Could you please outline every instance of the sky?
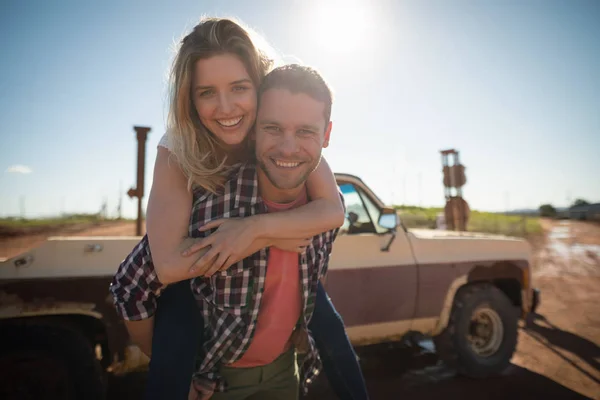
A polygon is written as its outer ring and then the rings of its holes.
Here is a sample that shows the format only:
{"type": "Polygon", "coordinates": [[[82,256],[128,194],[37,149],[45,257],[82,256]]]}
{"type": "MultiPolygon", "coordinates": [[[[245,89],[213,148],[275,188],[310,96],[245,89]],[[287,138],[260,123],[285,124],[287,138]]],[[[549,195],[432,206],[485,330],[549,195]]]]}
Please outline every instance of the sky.
{"type": "Polygon", "coordinates": [[[334,90],[331,145],[322,153],[335,171],[359,175],[387,204],[444,205],[440,150],[457,148],[468,179],[462,194],[472,209],[492,211],[537,207],[545,202],[564,207],[579,197],[600,203],[600,7],[598,0],[410,1],[360,0],[244,1],[69,1],[1,0],[0,11],[0,217],[13,216],[37,217],[71,213],[97,212],[106,200],[109,214],[114,216],[120,199],[124,217],[136,216],[136,201],[125,194],[135,184],[137,147],[133,125],[150,126],[146,154],[146,203],[151,183],[157,144],[165,129],[167,77],[176,44],[203,16],[235,16],[259,33],[274,50],[281,63],[297,62],[317,68],[334,90]]]}

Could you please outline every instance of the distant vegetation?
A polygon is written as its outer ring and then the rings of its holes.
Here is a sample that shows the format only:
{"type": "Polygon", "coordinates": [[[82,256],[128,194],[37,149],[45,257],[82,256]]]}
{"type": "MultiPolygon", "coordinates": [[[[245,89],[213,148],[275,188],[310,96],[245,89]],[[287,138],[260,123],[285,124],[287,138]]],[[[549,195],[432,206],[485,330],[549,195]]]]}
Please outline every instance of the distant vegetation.
{"type": "Polygon", "coordinates": [[[0,225],[4,226],[17,227],[39,226],[58,225],[65,225],[77,223],[94,222],[102,220],[97,214],[74,214],[65,216],[58,217],[38,218],[30,219],[15,217],[0,218],[0,225]]]}
{"type": "MultiPolygon", "coordinates": [[[[468,231],[507,235],[511,236],[526,237],[532,235],[539,234],[542,230],[538,217],[515,215],[506,215],[498,213],[471,211],[468,227],[468,231]]],[[[411,206],[394,206],[398,211],[403,224],[408,228],[422,228],[435,229],[437,216],[439,213],[443,212],[443,208],[427,208],[411,206]]]]}
{"type": "Polygon", "coordinates": [[[584,199],[579,198],[575,200],[571,206],[572,207],[583,206],[592,204],[590,202],[584,199]]]}
{"type": "Polygon", "coordinates": [[[553,205],[549,204],[544,204],[539,207],[540,215],[543,217],[548,217],[553,218],[557,216],[557,211],[553,205]]]}
{"type": "Polygon", "coordinates": [[[62,228],[80,224],[91,225],[97,224],[109,220],[97,214],[73,214],[59,217],[25,219],[17,217],[10,217],[0,218],[0,237],[4,237],[15,236],[25,234],[36,234],[51,231],[62,228]]]}
{"type": "MultiPolygon", "coordinates": [[[[468,226],[469,231],[490,233],[524,237],[542,232],[538,217],[514,215],[507,215],[495,213],[472,211],[468,226]]],[[[15,217],[0,218],[0,237],[12,236],[22,234],[37,234],[78,224],[98,224],[108,220],[97,214],[74,214],[62,217],[31,219],[23,219],[15,217]]],[[[443,212],[443,208],[428,208],[413,206],[394,206],[399,212],[403,224],[408,228],[424,228],[435,229],[437,214],[443,212]]]]}

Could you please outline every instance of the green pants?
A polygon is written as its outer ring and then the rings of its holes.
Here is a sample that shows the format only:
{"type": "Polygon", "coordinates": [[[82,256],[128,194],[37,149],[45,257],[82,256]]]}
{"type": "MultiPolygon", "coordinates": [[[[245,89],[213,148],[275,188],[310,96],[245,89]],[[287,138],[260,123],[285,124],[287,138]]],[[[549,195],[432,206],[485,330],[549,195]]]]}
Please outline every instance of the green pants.
{"type": "Polygon", "coordinates": [[[223,366],[219,369],[220,373],[226,380],[228,388],[225,392],[220,392],[214,393],[210,400],[295,400],[299,399],[299,376],[295,350],[293,349],[281,355],[271,363],[263,366],[246,368],[236,368],[223,366]]]}

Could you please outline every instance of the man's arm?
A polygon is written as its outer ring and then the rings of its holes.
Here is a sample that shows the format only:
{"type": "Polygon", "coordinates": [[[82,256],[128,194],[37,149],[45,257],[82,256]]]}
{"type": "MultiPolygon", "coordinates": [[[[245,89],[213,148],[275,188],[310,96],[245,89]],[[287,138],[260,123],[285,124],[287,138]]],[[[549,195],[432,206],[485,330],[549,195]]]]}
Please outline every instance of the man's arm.
{"type": "Polygon", "coordinates": [[[133,342],[138,345],[145,354],[150,356],[152,339],[154,315],[157,307],[157,299],[163,286],[158,279],[150,255],[147,235],[144,236],[119,266],[111,282],[109,288],[117,315],[123,318],[126,327],[133,342]]]}
{"type": "Polygon", "coordinates": [[[152,341],[154,322],[154,316],[148,317],[150,318],[135,321],[131,320],[124,320],[125,326],[131,339],[141,350],[145,354],[149,357],[151,357],[152,341]]]}

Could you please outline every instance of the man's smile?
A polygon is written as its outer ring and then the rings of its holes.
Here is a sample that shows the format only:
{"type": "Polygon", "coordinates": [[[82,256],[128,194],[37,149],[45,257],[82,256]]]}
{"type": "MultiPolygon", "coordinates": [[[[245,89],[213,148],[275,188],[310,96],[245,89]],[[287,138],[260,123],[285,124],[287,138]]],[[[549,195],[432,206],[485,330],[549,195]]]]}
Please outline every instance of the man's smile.
{"type": "Polygon", "coordinates": [[[288,161],[272,158],[271,159],[274,165],[280,168],[292,169],[297,167],[304,163],[305,162],[293,161],[288,161]]]}

